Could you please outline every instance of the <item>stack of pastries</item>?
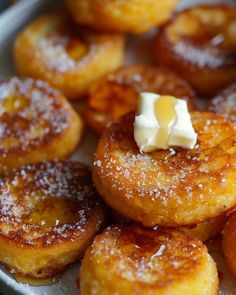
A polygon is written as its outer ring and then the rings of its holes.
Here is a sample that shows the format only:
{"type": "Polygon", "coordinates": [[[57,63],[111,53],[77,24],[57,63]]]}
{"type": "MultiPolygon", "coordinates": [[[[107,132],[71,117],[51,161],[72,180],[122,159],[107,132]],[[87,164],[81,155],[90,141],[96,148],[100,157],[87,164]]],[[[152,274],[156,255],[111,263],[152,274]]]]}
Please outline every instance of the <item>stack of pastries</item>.
{"type": "Polygon", "coordinates": [[[13,48],[17,76],[0,80],[0,261],[18,281],[34,284],[52,284],[68,265],[83,257],[77,280],[79,292],[83,295],[98,294],[217,295],[219,286],[217,267],[204,242],[221,235],[224,255],[229,268],[236,277],[236,213],[236,127],[236,7],[223,5],[198,6],[175,12],[178,0],[112,0],[66,0],[62,9],[45,13],[28,24],[16,38],[13,48]],[[134,138],[134,120],[140,92],[150,92],[177,97],[186,100],[194,129],[198,136],[197,143],[193,149],[171,147],[168,151],[160,149],[146,153],[139,150],[134,138]],[[151,64],[125,64],[127,34],[133,34],[133,40],[143,33],[150,35],[153,39],[151,51],[143,53],[153,57],[151,64]],[[88,127],[92,129],[99,138],[93,161],[92,169],[79,162],[68,159],[79,146],[82,137],[86,139],[88,127]],[[78,112],[77,103],[83,105],[78,112]]]}

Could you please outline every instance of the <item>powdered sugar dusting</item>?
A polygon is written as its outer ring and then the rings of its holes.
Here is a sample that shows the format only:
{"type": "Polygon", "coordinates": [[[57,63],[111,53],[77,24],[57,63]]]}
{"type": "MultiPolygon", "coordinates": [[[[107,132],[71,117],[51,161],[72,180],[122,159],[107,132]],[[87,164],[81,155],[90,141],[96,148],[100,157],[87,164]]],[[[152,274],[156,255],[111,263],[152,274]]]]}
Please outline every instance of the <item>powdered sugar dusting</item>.
{"type": "Polygon", "coordinates": [[[40,41],[39,45],[39,49],[43,55],[43,56],[47,62],[47,66],[52,70],[56,70],[62,73],[69,71],[75,68],[76,62],[72,59],[69,56],[66,52],[64,47],[63,44],[56,44],[58,45],[53,44],[52,40],[48,39],[44,39],[40,41]]]}
{"type": "Polygon", "coordinates": [[[207,253],[206,249],[201,242],[178,231],[158,228],[157,230],[143,228],[137,225],[126,225],[120,226],[112,226],[108,228],[99,236],[95,240],[89,254],[89,259],[94,263],[94,267],[106,267],[110,265],[111,260],[113,265],[109,267],[109,278],[119,274],[122,278],[138,285],[141,282],[156,288],[162,287],[165,283],[176,279],[180,280],[193,271],[194,272],[198,264],[206,257],[207,253]]]}
{"type": "Polygon", "coordinates": [[[229,32],[231,27],[235,22],[236,15],[234,11],[226,9],[221,10],[221,7],[215,7],[214,9],[206,7],[196,7],[176,15],[170,24],[163,33],[166,42],[171,42],[170,46],[176,55],[176,58],[199,68],[218,69],[218,68],[227,67],[231,68],[236,64],[235,51],[235,43],[234,38],[230,36],[229,32]],[[184,26],[188,27],[188,33],[183,30],[182,34],[177,28],[180,21],[183,27],[184,26]],[[205,27],[209,28],[207,30],[201,29],[205,27]],[[188,26],[189,23],[193,25],[188,26]]]}
{"type": "Polygon", "coordinates": [[[8,152],[13,149],[24,151],[28,150],[32,146],[37,145],[52,138],[52,137],[62,133],[68,126],[71,117],[69,110],[63,106],[64,100],[61,95],[57,91],[50,88],[48,84],[40,81],[35,81],[30,79],[20,80],[17,78],[12,78],[9,80],[4,80],[0,82],[0,115],[1,119],[0,130],[0,150],[3,157],[6,157],[8,152]]]}
{"type": "MultiPolygon", "coordinates": [[[[169,208],[176,208],[175,212],[183,215],[185,213],[180,209],[184,206],[190,210],[194,210],[197,215],[197,210],[203,210],[210,207],[209,195],[218,203],[221,197],[223,202],[222,187],[225,194],[231,183],[230,178],[236,166],[236,153],[230,150],[236,145],[236,134],[233,125],[224,119],[217,116],[206,113],[195,113],[193,116],[193,122],[198,133],[199,138],[197,146],[192,150],[177,148],[166,151],[158,151],[151,153],[141,154],[138,149],[133,139],[133,127],[132,121],[133,115],[128,115],[121,120],[121,123],[115,123],[104,133],[95,157],[94,169],[101,180],[106,186],[107,180],[110,184],[109,190],[111,195],[117,195],[121,198],[124,198],[131,207],[138,202],[143,203],[146,211],[146,206],[153,206],[162,212],[163,216],[168,216],[169,208]]],[[[191,223],[191,214],[186,213],[186,217],[191,223]]],[[[115,206],[117,204],[113,204],[114,208],[118,210],[115,206]]],[[[176,218],[175,216],[165,218],[176,218]]],[[[131,218],[136,218],[133,214],[131,218]]]]}
{"type": "MultiPolygon", "coordinates": [[[[91,181],[90,173],[85,166],[76,162],[44,162],[34,165],[28,165],[16,171],[9,176],[1,180],[0,185],[0,231],[4,234],[12,236],[20,235],[28,245],[34,245],[41,242],[48,246],[61,239],[72,239],[77,238],[78,234],[82,234],[85,230],[91,215],[99,213],[99,203],[93,199],[96,194],[91,181]]],[[[101,221],[98,217],[98,228],[101,221]]]]}

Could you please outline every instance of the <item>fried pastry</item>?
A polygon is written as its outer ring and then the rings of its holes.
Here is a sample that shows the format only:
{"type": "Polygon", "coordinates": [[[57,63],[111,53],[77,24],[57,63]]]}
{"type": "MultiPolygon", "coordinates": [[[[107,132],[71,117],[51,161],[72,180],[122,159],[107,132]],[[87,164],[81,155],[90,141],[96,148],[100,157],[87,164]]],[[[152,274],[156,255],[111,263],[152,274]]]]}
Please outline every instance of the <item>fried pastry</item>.
{"type": "Polygon", "coordinates": [[[67,0],[66,2],[74,18],[78,23],[90,26],[100,30],[120,32],[141,33],[145,32],[156,26],[164,23],[169,18],[175,7],[178,1],[176,0],[158,0],[160,1],[152,0],[132,0],[126,1],[112,0],[114,1],[106,0],[67,0]]]}
{"type": "Polygon", "coordinates": [[[41,280],[51,278],[60,273],[65,269],[67,265],[80,258],[84,251],[91,241],[103,222],[105,217],[103,207],[96,199],[96,194],[91,179],[90,173],[85,166],[77,162],[55,162],[43,162],[35,164],[31,164],[13,172],[12,174],[2,179],[0,185],[0,262],[5,265],[18,280],[37,279],[41,280]]]}
{"type": "Polygon", "coordinates": [[[169,294],[178,295],[188,294],[195,295],[216,295],[218,287],[218,277],[215,263],[211,257],[207,252],[207,248],[198,240],[181,231],[158,228],[156,230],[144,228],[137,225],[124,225],[122,226],[113,226],[106,229],[103,233],[96,237],[91,247],[87,250],[82,263],[80,274],[80,289],[81,295],[118,294],[136,294],[165,295],[169,294]]]}
{"type": "Polygon", "coordinates": [[[219,91],[236,80],[236,40],[235,36],[236,18],[236,8],[222,5],[212,5],[210,6],[197,6],[180,12],[173,17],[157,36],[155,48],[155,55],[157,63],[168,66],[176,71],[190,83],[199,94],[204,95],[212,95],[219,91]]]}
{"type": "Polygon", "coordinates": [[[226,261],[227,265],[234,276],[235,278],[236,276],[236,247],[235,249],[236,241],[236,212],[229,217],[229,218],[224,228],[223,235],[223,251],[226,261]]]}
{"type": "Polygon", "coordinates": [[[192,119],[193,127],[198,136],[198,140],[194,149],[177,148],[168,150],[158,150],[148,153],[141,153],[138,148],[134,139],[133,132],[134,113],[127,114],[118,122],[114,123],[104,131],[100,140],[94,157],[93,178],[98,191],[108,205],[129,219],[140,222],[146,226],[158,225],[174,227],[198,224],[225,212],[236,204],[236,131],[232,122],[211,113],[192,112],[192,119]]]}
{"type": "Polygon", "coordinates": [[[124,36],[117,34],[109,34],[94,32],[88,29],[80,28],[70,22],[68,16],[60,12],[53,12],[42,15],[26,27],[18,36],[15,41],[14,48],[14,54],[17,71],[20,76],[28,76],[45,81],[62,91],[69,99],[77,99],[86,93],[88,87],[97,79],[103,75],[117,68],[122,64],[124,52],[123,48],[124,42],[124,36]]]}
{"type": "Polygon", "coordinates": [[[232,120],[235,124],[236,122],[236,83],[233,83],[232,85],[218,93],[211,101],[207,109],[211,112],[216,113],[226,118],[232,120]]]}
{"type": "Polygon", "coordinates": [[[69,156],[75,149],[80,139],[82,131],[82,121],[61,93],[53,89],[45,82],[29,79],[21,80],[16,78],[0,80],[0,170],[0,174],[6,174],[14,168],[18,168],[26,164],[38,162],[44,160],[49,160],[63,158],[69,156]]]}
{"type": "Polygon", "coordinates": [[[187,99],[189,110],[196,110],[196,98],[194,92],[187,82],[171,71],[166,68],[143,65],[132,65],[123,67],[101,79],[90,87],[86,115],[88,124],[99,134],[101,134],[105,127],[113,121],[118,119],[122,115],[136,109],[138,100],[138,96],[140,92],[153,92],[164,95],[173,95],[180,98],[187,99]]]}

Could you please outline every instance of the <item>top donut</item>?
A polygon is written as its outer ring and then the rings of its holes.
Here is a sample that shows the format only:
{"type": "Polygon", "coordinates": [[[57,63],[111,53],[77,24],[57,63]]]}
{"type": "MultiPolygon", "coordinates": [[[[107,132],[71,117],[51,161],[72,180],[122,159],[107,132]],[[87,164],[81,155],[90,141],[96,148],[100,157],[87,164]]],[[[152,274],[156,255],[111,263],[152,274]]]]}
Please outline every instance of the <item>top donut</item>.
{"type": "Polygon", "coordinates": [[[145,32],[156,26],[164,23],[170,16],[176,5],[178,0],[136,0],[123,1],[117,0],[65,0],[74,18],[78,23],[90,26],[98,29],[118,32],[141,33],[145,32]]]}
{"type": "Polygon", "coordinates": [[[167,66],[176,71],[181,76],[187,80],[199,95],[207,96],[211,96],[222,89],[234,82],[236,78],[236,35],[235,31],[236,25],[236,10],[235,6],[219,5],[202,5],[187,9],[175,14],[165,26],[159,32],[156,39],[154,53],[157,64],[167,66]]]}

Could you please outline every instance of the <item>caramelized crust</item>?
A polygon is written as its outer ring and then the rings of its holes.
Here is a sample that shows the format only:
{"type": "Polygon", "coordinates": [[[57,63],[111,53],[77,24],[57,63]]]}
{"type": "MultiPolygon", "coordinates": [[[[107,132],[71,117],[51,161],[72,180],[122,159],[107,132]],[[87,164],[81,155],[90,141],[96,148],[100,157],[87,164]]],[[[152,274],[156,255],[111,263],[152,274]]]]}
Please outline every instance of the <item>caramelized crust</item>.
{"type": "Polygon", "coordinates": [[[192,149],[175,148],[168,151],[158,150],[151,153],[140,153],[133,137],[133,130],[134,114],[125,115],[119,122],[113,124],[105,130],[100,140],[94,157],[93,176],[94,182],[99,192],[108,205],[126,217],[142,223],[146,226],[160,225],[165,226],[183,226],[196,224],[214,217],[228,210],[236,204],[236,132],[233,124],[225,119],[214,114],[193,112],[192,121],[194,128],[198,135],[197,145],[192,149]]]}
{"type": "Polygon", "coordinates": [[[61,91],[70,99],[77,99],[86,93],[87,89],[95,80],[120,66],[123,61],[123,53],[124,37],[120,35],[116,34],[95,33],[90,30],[78,27],[69,20],[66,14],[58,12],[51,12],[43,15],[39,17],[30,24],[20,33],[15,41],[14,48],[14,54],[17,71],[22,76],[28,76],[46,81],[61,91]]]}
{"type": "Polygon", "coordinates": [[[86,115],[89,125],[99,134],[101,134],[105,127],[122,115],[136,109],[137,106],[138,96],[140,92],[153,92],[164,95],[170,95],[187,100],[189,109],[192,110],[196,110],[196,98],[194,93],[190,86],[173,72],[165,68],[140,65],[133,66],[127,66],[123,67],[101,79],[90,88],[86,115]]]}
{"type": "Polygon", "coordinates": [[[7,173],[14,168],[18,168],[29,163],[35,163],[44,160],[50,160],[58,158],[63,158],[70,155],[76,147],[81,136],[82,130],[82,124],[81,120],[61,93],[53,89],[47,84],[43,82],[30,79],[21,80],[17,78],[12,78],[8,80],[0,80],[0,174],[7,173]]]}
{"type": "Polygon", "coordinates": [[[169,17],[177,4],[178,0],[136,0],[123,1],[117,0],[67,0],[66,2],[75,20],[79,23],[102,30],[119,32],[142,33],[147,31],[158,25],[163,24],[169,17]]]}
{"type": "Polygon", "coordinates": [[[236,242],[236,212],[229,217],[229,218],[224,228],[223,235],[223,251],[226,261],[227,265],[229,268],[232,274],[236,277],[236,246],[235,248],[236,242]]]}
{"type": "Polygon", "coordinates": [[[77,162],[40,162],[42,163],[28,165],[18,170],[16,170],[10,175],[1,180],[0,187],[0,262],[5,265],[17,278],[28,278],[43,279],[53,277],[65,269],[68,264],[80,258],[86,248],[103,222],[104,220],[104,211],[99,202],[95,200],[96,194],[91,181],[90,173],[85,166],[77,162]]]}
{"type": "Polygon", "coordinates": [[[218,282],[217,272],[215,264],[213,260],[207,252],[206,247],[197,239],[177,230],[172,230],[157,228],[156,230],[143,228],[137,225],[126,225],[124,226],[113,226],[108,228],[100,235],[96,237],[91,247],[87,250],[81,266],[80,279],[81,295],[116,294],[139,294],[178,295],[189,294],[194,295],[217,294],[218,282]]]}
{"type": "MultiPolygon", "coordinates": [[[[232,120],[235,124],[236,122],[236,83],[234,83],[227,88],[218,93],[212,100],[208,106],[208,110],[211,112],[216,113],[226,118],[232,120]]],[[[235,80],[236,82],[236,77],[235,80]]]]}
{"type": "Polygon", "coordinates": [[[183,11],[175,15],[171,21],[164,27],[158,35],[156,40],[155,53],[157,63],[166,65],[174,69],[181,75],[202,95],[211,95],[222,89],[234,81],[235,83],[236,75],[236,8],[222,5],[212,5],[210,6],[197,6],[183,11]]]}

